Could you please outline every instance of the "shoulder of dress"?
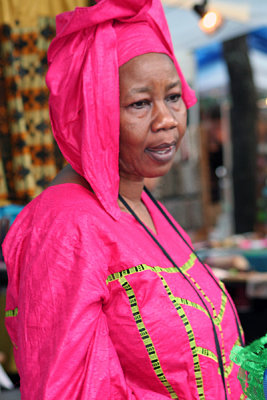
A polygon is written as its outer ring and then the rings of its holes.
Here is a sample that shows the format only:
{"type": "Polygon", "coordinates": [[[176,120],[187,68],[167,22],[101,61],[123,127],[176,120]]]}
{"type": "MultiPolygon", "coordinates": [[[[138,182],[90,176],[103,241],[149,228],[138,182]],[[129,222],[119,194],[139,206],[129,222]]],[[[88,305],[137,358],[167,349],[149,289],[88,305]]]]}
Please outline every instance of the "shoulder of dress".
{"type": "Polygon", "coordinates": [[[89,220],[90,216],[94,219],[96,216],[106,214],[104,210],[94,194],[87,189],[78,184],[71,183],[67,183],[49,187],[33,200],[25,207],[24,213],[35,218],[36,222],[45,218],[55,217],[55,221],[65,216],[67,218],[66,222],[71,219],[78,220],[85,217],[89,220]]]}
{"type": "Polygon", "coordinates": [[[9,242],[16,238],[25,239],[26,237],[30,238],[34,235],[39,237],[45,239],[52,234],[57,238],[61,235],[67,236],[71,234],[74,242],[76,237],[82,238],[82,236],[93,237],[97,237],[101,227],[109,223],[110,216],[104,210],[93,193],[81,186],[76,184],[61,184],[46,189],[38,196],[25,206],[13,223],[7,236],[9,242]]]}
{"type": "Polygon", "coordinates": [[[79,185],[73,184],[63,184],[56,186],[50,187],[44,191],[27,205],[24,208],[17,217],[11,227],[5,240],[4,247],[5,259],[8,260],[18,254],[26,251],[32,254],[38,253],[41,248],[45,249],[58,251],[59,247],[68,249],[76,253],[83,251],[89,253],[95,250],[99,255],[105,253],[103,244],[106,239],[103,234],[106,225],[111,217],[106,213],[92,193],[79,185]]]}

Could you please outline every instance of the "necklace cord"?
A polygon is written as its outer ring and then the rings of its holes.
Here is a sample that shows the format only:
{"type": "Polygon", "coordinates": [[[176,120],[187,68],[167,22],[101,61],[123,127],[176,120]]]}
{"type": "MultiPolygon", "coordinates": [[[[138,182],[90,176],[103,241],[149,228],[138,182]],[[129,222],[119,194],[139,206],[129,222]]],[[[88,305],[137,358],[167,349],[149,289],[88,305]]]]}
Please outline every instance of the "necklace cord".
{"type": "Polygon", "coordinates": [[[153,240],[158,246],[167,258],[182,275],[184,278],[190,285],[197,295],[204,306],[209,316],[212,326],[213,331],[216,350],[218,358],[219,367],[223,383],[225,394],[225,400],[227,400],[227,393],[225,379],[223,364],[221,351],[217,333],[213,319],[207,306],[205,302],[197,290],[192,283],[186,276],[163,247],[156,238],[148,229],[121,195],[119,193],[119,199],[124,205],[127,209],[141,225],[153,240]]]}
{"type": "Polygon", "coordinates": [[[197,258],[198,260],[219,288],[226,297],[229,302],[230,305],[234,316],[237,329],[240,342],[240,343],[244,348],[244,342],[239,325],[237,315],[231,299],[224,290],[219,284],[212,274],[201,259],[200,258],[197,253],[187,241],[179,231],[159,203],[153,196],[149,190],[145,187],[144,186],[144,190],[149,197],[152,201],[157,207],[167,220],[176,232],[188,247],[191,251],[197,258]]]}

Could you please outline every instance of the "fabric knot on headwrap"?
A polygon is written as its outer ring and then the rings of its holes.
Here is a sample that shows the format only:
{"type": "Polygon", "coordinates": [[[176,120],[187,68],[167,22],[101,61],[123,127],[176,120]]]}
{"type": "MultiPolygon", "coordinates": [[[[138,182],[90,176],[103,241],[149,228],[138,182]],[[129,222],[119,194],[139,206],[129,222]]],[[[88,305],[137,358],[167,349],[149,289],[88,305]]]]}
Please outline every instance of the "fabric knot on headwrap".
{"type": "Polygon", "coordinates": [[[61,14],[56,19],[57,33],[48,50],[48,60],[49,68],[46,79],[50,94],[49,102],[51,123],[54,135],[63,155],[73,168],[88,181],[101,204],[110,215],[116,219],[120,217],[120,210],[117,203],[119,180],[119,66],[125,63],[135,56],[151,52],[163,53],[168,55],[174,62],[182,84],[182,97],[187,107],[194,105],[196,101],[195,94],[186,82],[175,58],[168,26],[160,0],[101,0],[94,7],[77,8],[73,11],[61,14]]]}

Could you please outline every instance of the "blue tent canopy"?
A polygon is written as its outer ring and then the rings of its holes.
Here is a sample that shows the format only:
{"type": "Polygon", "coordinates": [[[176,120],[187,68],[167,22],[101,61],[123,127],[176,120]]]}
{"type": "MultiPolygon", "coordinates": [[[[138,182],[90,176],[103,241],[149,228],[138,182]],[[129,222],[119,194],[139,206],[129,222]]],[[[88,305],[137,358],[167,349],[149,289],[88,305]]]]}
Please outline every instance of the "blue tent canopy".
{"type": "Polygon", "coordinates": [[[248,43],[250,48],[253,48],[262,52],[267,53],[267,27],[263,27],[261,28],[256,30],[248,34],[248,43]]]}
{"type": "MultiPolygon", "coordinates": [[[[195,50],[195,54],[197,63],[199,69],[206,67],[209,64],[223,60],[223,56],[222,43],[216,42],[195,50]]],[[[251,32],[247,35],[248,45],[250,49],[255,49],[259,51],[267,54],[267,27],[262,27],[251,32]]]]}

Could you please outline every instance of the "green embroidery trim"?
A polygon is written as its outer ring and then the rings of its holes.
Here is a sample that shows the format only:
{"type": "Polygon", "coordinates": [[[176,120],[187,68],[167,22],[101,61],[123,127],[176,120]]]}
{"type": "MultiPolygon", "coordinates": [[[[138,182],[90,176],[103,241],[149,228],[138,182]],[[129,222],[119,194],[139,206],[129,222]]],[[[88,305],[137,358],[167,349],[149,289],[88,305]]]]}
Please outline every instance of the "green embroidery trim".
{"type": "Polygon", "coordinates": [[[165,387],[168,391],[172,399],[179,399],[171,385],[167,380],[162,369],[161,365],[151,338],[145,326],[141,316],[136,297],[132,288],[127,279],[123,277],[119,279],[120,283],[125,290],[129,300],[133,316],[142,339],[145,346],[151,362],[153,367],[154,371],[161,382],[165,387]]]}
{"type": "Polygon", "coordinates": [[[189,342],[191,348],[193,359],[196,383],[199,396],[199,399],[205,399],[204,390],[203,380],[198,356],[196,343],[193,331],[189,321],[181,305],[177,302],[176,298],[172,293],[170,288],[164,278],[160,275],[159,275],[162,282],[167,293],[169,297],[176,309],[184,325],[186,332],[188,336],[189,342]]]}
{"type": "MultiPolygon", "coordinates": [[[[131,275],[140,272],[148,270],[152,271],[156,273],[164,272],[169,273],[176,273],[178,272],[177,268],[174,267],[164,268],[158,266],[152,267],[145,264],[140,264],[140,265],[112,274],[107,277],[106,282],[108,284],[113,281],[117,280],[128,275],[131,275]]],[[[189,258],[187,262],[182,266],[179,268],[184,272],[185,272],[193,266],[195,262],[196,258],[195,254],[192,253],[189,258]]]]}
{"type": "Polygon", "coordinates": [[[5,313],[5,317],[14,317],[18,315],[18,308],[13,309],[15,310],[7,310],[5,313]]]}

